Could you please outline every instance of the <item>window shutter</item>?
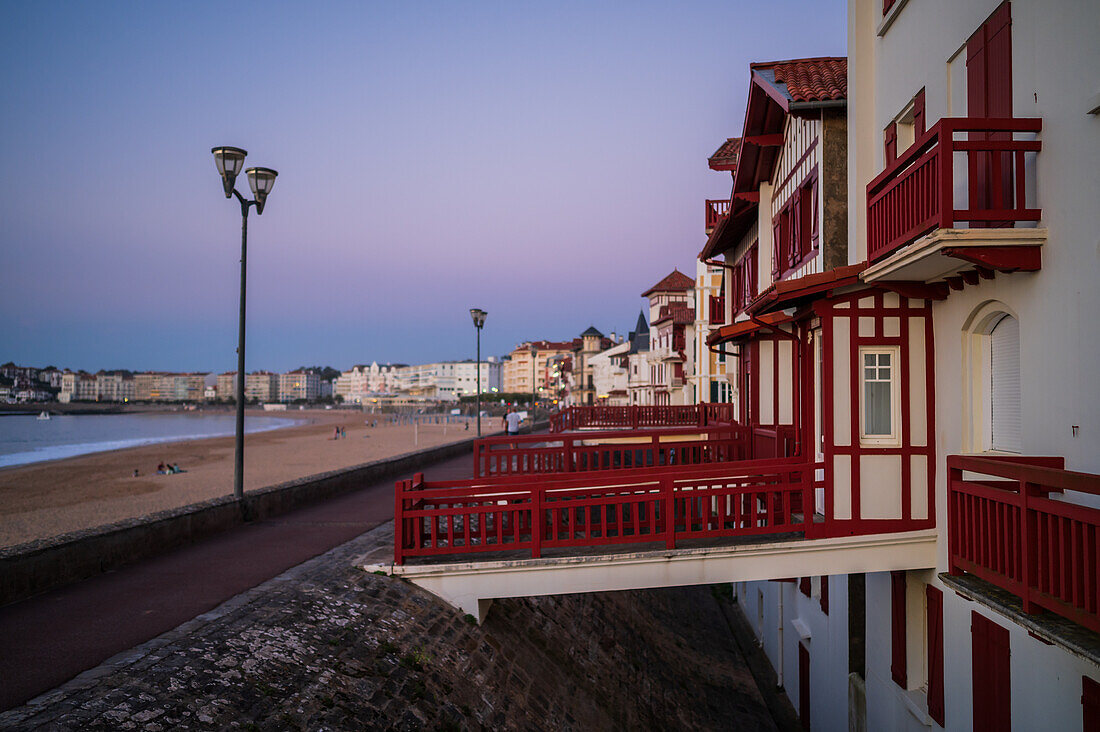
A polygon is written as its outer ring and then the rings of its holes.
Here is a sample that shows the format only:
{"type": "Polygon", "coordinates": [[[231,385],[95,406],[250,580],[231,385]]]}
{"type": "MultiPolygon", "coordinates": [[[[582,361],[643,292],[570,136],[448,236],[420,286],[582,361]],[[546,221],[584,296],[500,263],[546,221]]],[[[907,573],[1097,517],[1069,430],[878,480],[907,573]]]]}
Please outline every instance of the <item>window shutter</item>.
{"type": "Polygon", "coordinates": [[[894,681],[903,689],[907,688],[906,668],[907,664],[906,651],[906,577],[904,571],[892,571],[891,576],[891,645],[892,653],[891,674],[894,681]]]}
{"type": "Polygon", "coordinates": [[[897,139],[896,122],[891,122],[884,132],[885,163],[887,167],[897,159],[897,139]]]}
{"type": "Polygon", "coordinates": [[[782,270],[781,261],[782,244],[781,231],[782,213],[773,223],[773,247],[772,270],[772,277],[773,281],[777,281],[782,270]]]}
{"type": "Polygon", "coordinates": [[[788,210],[788,217],[789,243],[787,260],[788,266],[793,268],[798,262],[802,249],[802,219],[801,190],[796,190],[792,196],[791,204],[788,210]]]}
{"type": "Polygon", "coordinates": [[[1020,358],[1020,336],[1018,320],[1006,314],[996,325],[991,334],[991,370],[992,448],[1000,450],[1020,453],[1022,448],[1021,431],[1020,358]]]}
{"type": "Polygon", "coordinates": [[[941,591],[929,584],[926,589],[927,605],[927,632],[928,686],[927,695],[929,716],[941,726],[945,726],[944,704],[943,596],[941,591]]]}
{"type": "Polygon", "coordinates": [[[1011,728],[1010,660],[1009,635],[1007,630],[986,618],[976,611],[972,611],[972,655],[973,729],[991,732],[1009,732],[1011,728]]]}
{"type": "Polygon", "coordinates": [[[926,133],[925,102],[925,90],[923,87],[917,94],[914,99],[913,117],[914,135],[914,141],[919,139],[926,133]]]}
{"type": "Polygon", "coordinates": [[[747,279],[747,286],[748,296],[750,299],[754,297],[758,294],[758,243],[754,242],[749,251],[751,254],[748,264],[749,267],[747,279]]]}
{"type": "Polygon", "coordinates": [[[1082,701],[1083,713],[1083,732],[1095,732],[1100,731],[1100,684],[1088,677],[1082,676],[1083,688],[1082,701]]]}
{"type": "Polygon", "coordinates": [[[821,610],[825,616],[829,614],[829,576],[820,576],[820,588],[819,601],[821,610]]]}

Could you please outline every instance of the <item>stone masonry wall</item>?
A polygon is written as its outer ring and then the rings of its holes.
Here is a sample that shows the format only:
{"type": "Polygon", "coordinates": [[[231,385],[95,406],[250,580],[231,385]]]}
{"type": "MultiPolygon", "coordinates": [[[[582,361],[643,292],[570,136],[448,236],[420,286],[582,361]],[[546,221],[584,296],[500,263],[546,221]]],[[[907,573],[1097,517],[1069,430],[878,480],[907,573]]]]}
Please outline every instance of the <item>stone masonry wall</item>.
{"type": "Polygon", "coordinates": [[[0,715],[0,729],[105,729],[439,729],[570,730],[776,728],[709,587],[561,596],[497,601],[482,627],[425,591],[397,578],[363,573],[352,564],[391,549],[392,527],[387,524],[296,568],[139,647],[118,656],[20,708],[0,715]]]}

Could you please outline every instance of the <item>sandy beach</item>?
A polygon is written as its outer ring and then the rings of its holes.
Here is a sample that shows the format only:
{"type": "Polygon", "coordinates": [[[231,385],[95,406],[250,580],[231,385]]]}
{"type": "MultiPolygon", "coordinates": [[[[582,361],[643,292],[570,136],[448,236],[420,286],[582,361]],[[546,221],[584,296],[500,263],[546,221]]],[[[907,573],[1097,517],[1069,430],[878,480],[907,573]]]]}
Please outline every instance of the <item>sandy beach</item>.
{"type": "MultiPolygon", "coordinates": [[[[10,546],[232,494],[234,438],[221,437],[159,444],[0,469],[0,546],[10,546]],[[156,475],[156,467],[162,460],[177,464],[187,472],[173,475],[156,475]],[[141,476],[132,477],[136,467],[141,476]]],[[[287,418],[308,420],[308,424],[245,436],[245,491],[249,491],[294,479],[473,437],[474,428],[464,432],[462,424],[418,426],[406,425],[368,427],[363,421],[371,416],[356,411],[286,411],[287,418]],[[333,440],[335,426],[345,427],[346,438],[333,440]]],[[[283,417],[285,413],[254,412],[258,415],[283,417]]]]}

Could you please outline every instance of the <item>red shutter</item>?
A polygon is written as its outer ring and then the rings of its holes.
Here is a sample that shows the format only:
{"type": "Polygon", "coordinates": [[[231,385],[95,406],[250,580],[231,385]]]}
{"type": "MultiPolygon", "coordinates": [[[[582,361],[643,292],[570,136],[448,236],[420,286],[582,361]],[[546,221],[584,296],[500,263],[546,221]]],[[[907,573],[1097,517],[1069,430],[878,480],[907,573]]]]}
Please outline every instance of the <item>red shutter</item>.
{"type": "Polygon", "coordinates": [[[925,90],[923,87],[917,94],[914,99],[913,119],[914,133],[914,141],[919,139],[926,133],[925,100],[925,90]]]}
{"type": "Polygon", "coordinates": [[[811,577],[801,577],[799,580],[799,589],[801,593],[807,597],[811,596],[811,577]]]}
{"type": "Polygon", "coordinates": [[[927,695],[929,716],[941,726],[945,726],[944,702],[943,596],[941,591],[929,584],[926,589],[927,605],[927,634],[928,684],[927,695]]]}
{"type": "Polygon", "coordinates": [[[805,257],[818,248],[818,193],[817,178],[815,174],[800,190],[802,214],[801,256],[805,257]]]}
{"type": "Polygon", "coordinates": [[[781,224],[783,217],[782,212],[773,222],[773,250],[772,273],[773,281],[778,281],[782,269],[782,237],[781,224]]]}
{"type": "Polygon", "coordinates": [[[897,158],[897,145],[896,122],[891,122],[886,129],[884,133],[885,166],[890,166],[897,158]]]}
{"type": "Polygon", "coordinates": [[[810,677],[809,673],[810,659],[808,651],[803,644],[799,642],[798,653],[799,665],[798,669],[799,677],[799,714],[802,730],[810,730],[810,677]]]}
{"type": "Polygon", "coordinates": [[[1100,732],[1100,684],[1092,679],[1082,676],[1083,688],[1082,699],[1083,713],[1083,732],[1100,732]]]}
{"type": "Polygon", "coordinates": [[[891,576],[891,645],[892,653],[891,674],[894,681],[905,690],[907,686],[906,627],[906,573],[902,571],[892,571],[891,576]]]}
{"type": "Polygon", "coordinates": [[[1008,631],[986,618],[976,611],[972,611],[972,653],[973,731],[978,732],[1011,732],[1011,709],[1008,631]]]}
{"type": "MultiPolygon", "coordinates": [[[[1005,1],[967,41],[967,84],[968,118],[1010,118],[1012,114],[1011,29],[1010,3],[1005,1]]],[[[998,195],[992,177],[992,153],[975,152],[968,155],[969,205],[971,209],[1011,208],[1013,195],[1011,153],[1000,153],[1002,173],[998,195]]],[[[1011,133],[995,133],[971,132],[970,140],[1000,140],[1011,139],[1011,133]]],[[[985,227],[984,222],[969,222],[972,228],[985,227]]],[[[1009,227],[1012,222],[1003,222],[1009,227]]]]}
{"type": "Polygon", "coordinates": [[[820,593],[819,597],[820,607],[825,616],[829,614],[829,576],[820,576],[820,593]]]}
{"type": "Polygon", "coordinates": [[[749,264],[748,280],[747,287],[750,299],[755,297],[758,293],[758,243],[755,242],[750,248],[751,256],[749,264]]]}
{"type": "Polygon", "coordinates": [[[801,229],[802,221],[801,190],[799,189],[792,194],[787,216],[788,220],[789,240],[787,263],[792,268],[797,265],[802,249],[802,233],[801,229]]]}

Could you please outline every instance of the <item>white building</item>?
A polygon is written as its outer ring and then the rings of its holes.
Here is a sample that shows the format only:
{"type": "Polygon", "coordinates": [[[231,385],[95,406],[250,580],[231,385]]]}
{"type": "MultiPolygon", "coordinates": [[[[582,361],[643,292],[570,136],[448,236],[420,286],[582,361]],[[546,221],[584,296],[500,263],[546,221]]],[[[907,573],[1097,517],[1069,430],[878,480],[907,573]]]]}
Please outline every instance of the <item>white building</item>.
{"type": "Polygon", "coordinates": [[[590,363],[596,403],[612,406],[626,406],[628,402],[628,371],[627,367],[628,355],[631,345],[631,341],[624,341],[590,357],[590,363]]]}
{"type": "Polygon", "coordinates": [[[310,371],[295,371],[284,373],[279,375],[278,397],[280,402],[292,402],[298,400],[305,400],[312,401],[318,398],[320,391],[320,375],[310,371]]]}

